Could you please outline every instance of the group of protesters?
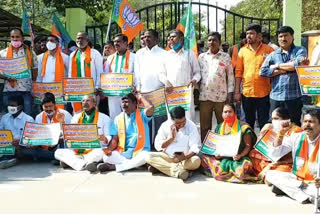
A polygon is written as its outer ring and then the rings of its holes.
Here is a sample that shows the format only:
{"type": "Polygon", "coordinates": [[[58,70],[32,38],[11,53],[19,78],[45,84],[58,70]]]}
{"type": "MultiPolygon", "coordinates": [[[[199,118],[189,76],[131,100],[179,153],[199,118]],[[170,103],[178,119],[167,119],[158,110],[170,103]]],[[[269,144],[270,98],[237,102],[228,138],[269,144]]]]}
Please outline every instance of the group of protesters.
{"type": "Polygon", "coordinates": [[[186,180],[197,170],[217,180],[236,183],[257,182],[272,185],[272,191],[278,194],[285,194],[302,203],[314,202],[314,192],[320,185],[320,179],[316,176],[318,169],[317,159],[320,139],[320,110],[313,106],[303,109],[302,95],[295,66],[309,65],[306,48],[294,45],[294,30],[289,26],[282,26],[277,31],[277,35],[279,47],[264,41],[260,25],[253,23],[247,26],[240,43],[230,48],[230,55],[221,49],[221,33],[214,32],[208,33],[207,44],[208,50],[197,57],[193,52],[184,49],[184,34],[178,30],[171,30],[168,36],[169,51],[158,47],[159,37],[157,30],[149,29],[141,34],[141,48],[134,54],[128,47],[128,37],[123,34],[118,34],[104,46],[104,56],[89,45],[89,38],[87,32],[79,32],[69,54],[62,53],[58,36],[48,35],[45,40],[35,41],[34,50],[25,45],[22,30],[14,28],[10,32],[11,42],[7,48],[0,51],[0,58],[8,59],[26,57],[31,73],[31,78],[25,79],[8,78],[0,69],[0,78],[4,80],[3,97],[3,106],[7,107],[7,113],[2,116],[0,123],[0,130],[11,130],[15,149],[15,155],[0,156],[0,169],[8,168],[25,159],[38,160],[48,160],[65,168],[71,168],[78,171],[82,170],[106,172],[114,170],[120,172],[144,166],[153,174],[160,173],[186,180]],[[94,149],[66,149],[62,138],[57,146],[40,146],[20,145],[20,141],[26,121],[44,124],[56,123],[67,124],[97,124],[99,139],[103,147],[94,149]],[[32,82],[44,83],[61,82],[64,77],[73,78],[93,78],[95,93],[83,96],[81,103],[61,106],[56,104],[54,93],[46,92],[43,96],[39,111],[34,118],[30,115],[39,108],[33,103],[32,90],[32,82]],[[166,93],[171,93],[177,86],[187,86],[199,90],[200,134],[195,123],[195,108],[193,95],[188,111],[181,106],[174,107],[164,116],[154,116],[154,106],[143,94],[163,88],[166,93]],[[238,153],[232,157],[205,154],[201,152],[202,145],[210,131],[223,136],[240,134],[241,138],[238,153]],[[104,96],[100,88],[100,76],[104,73],[133,73],[134,81],[132,92],[122,97],[116,96],[104,96]],[[272,148],[272,155],[279,157],[279,161],[273,162],[254,148],[255,142],[270,130],[276,133],[272,148]],[[212,130],[213,112],[218,125],[212,130]],[[254,129],[256,121],[260,131],[257,137],[254,129]],[[142,104],[144,109],[139,109],[138,104],[142,104]],[[37,49],[38,55],[33,51],[37,49]]]}

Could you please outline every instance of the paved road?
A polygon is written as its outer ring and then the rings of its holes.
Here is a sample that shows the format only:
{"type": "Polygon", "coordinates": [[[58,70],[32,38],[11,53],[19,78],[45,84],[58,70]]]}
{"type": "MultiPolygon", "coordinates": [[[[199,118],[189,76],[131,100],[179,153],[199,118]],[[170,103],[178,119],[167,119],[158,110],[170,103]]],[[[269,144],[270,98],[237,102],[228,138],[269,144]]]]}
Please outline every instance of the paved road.
{"type": "Polygon", "coordinates": [[[302,205],[286,197],[275,197],[266,185],[256,184],[233,184],[215,181],[200,174],[196,174],[186,184],[180,180],[160,175],[153,176],[148,172],[141,170],[135,170],[125,173],[91,174],[87,172],[78,172],[71,170],[65,170],[47,163],[26,163],[4,170],[0,170],[0,183],[1,213],[6,214],[22,213],[27,214],[78,214],[101,213],[120,214],[124,213],[155,214],[163,214],[184,213],[189,214],[206,213],[259,214],[296,213],[311,214],[313,210],[313,205],[302,205]]]}

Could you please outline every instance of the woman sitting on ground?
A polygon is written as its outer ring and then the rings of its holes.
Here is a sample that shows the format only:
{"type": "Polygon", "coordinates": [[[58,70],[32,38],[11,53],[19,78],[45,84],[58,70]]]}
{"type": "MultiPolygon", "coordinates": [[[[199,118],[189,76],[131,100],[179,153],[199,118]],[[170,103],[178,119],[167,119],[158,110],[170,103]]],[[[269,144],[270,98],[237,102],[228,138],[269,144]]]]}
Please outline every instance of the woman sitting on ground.
{"type": "Polygon", "coordinates": [[[204,167],[206,175],[214,177],[216,180],[237,183],[244,183],[247,181],[256,181],[257,177],[252,176],[253,170],[253,166],[251,161],[248,155],[253,146],[256,141],[256,136],[254,132],[250,126],[246,123],[238,120],[236,116],[235,109],[234,105],[230,104],[224,104],[222,116],[224,120],[223,123],[218,125],[215,131],[215,133],[222,135],[234,135],[241,131],[241,140],[238,152],[238,154],[231,158],[227,157],[214,156],[202,154],[201,156],[202,162],[202,166],[204,167]]]}
{"type": "MultiPolygon", "coordinates": [[[[285,172],[292,172],[292,162],[293,164],[291,152],[283,157],[275,163],[273,163],[254,148],[249,154],[249,156],[253,162],[253,166],[255,175],[259,177],[263,181],[265,176],[266,171],[271,170],[277,170],[285,172]]],[[[277,107],[272,113],[272,122],[265,125],[260,132],[260,137],[262,137],[269,129],[278,134],[281,134],[285,136],[289,136],[293,133],[297,133],[303,131],[300,127],[290,123],[290,119],[288,109],[281,107],[277,107]],[[286,124],[287,122],[290,128],[286,133],[278,133],[281,128],[282,124],[286,124]]]]}

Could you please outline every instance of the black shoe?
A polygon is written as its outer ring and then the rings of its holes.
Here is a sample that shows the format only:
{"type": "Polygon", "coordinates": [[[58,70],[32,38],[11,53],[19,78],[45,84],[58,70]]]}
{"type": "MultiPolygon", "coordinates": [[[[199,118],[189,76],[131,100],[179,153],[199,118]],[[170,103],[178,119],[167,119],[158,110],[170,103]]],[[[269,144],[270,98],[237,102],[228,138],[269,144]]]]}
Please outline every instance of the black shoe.
{"type": "Polygon", "coordinates": [[[115,166],[113,164],[105,163],[101,163],[97,165],[97,169],[101,172],[103,172],[115,170],[115,166]]]}
{"type": "Polygon", "coordinates": [[[97,171],[98,170],[97,167],[98,164],[96,162],[92,162],[92,163],[87,164],[85,168],[87,170],[92,173],[97,171]]]}
{"type": "Polygon", "coordinates": [[[286,195],[284,192],[277,187],[273,185],[271,191],[277,195],[277,196],[286,195]]]}

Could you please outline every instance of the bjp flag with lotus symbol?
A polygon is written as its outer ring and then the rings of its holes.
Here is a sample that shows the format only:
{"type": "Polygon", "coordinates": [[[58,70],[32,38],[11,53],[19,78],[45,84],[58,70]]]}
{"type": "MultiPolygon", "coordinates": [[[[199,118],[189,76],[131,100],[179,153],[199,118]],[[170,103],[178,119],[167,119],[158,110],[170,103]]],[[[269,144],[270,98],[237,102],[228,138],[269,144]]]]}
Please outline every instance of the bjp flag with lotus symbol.
{"type": "Polygon", "coordinates": [[[144,26],[137,15],[134,10],[128,2],[127,0],[113,0],[112,15],[112,20],[116,22],[120,27],[122,31],[122,33],[126,35],[128,38],[128,42],[131,42],[132,40],[140,31],[144,29],[144,26]]]}

